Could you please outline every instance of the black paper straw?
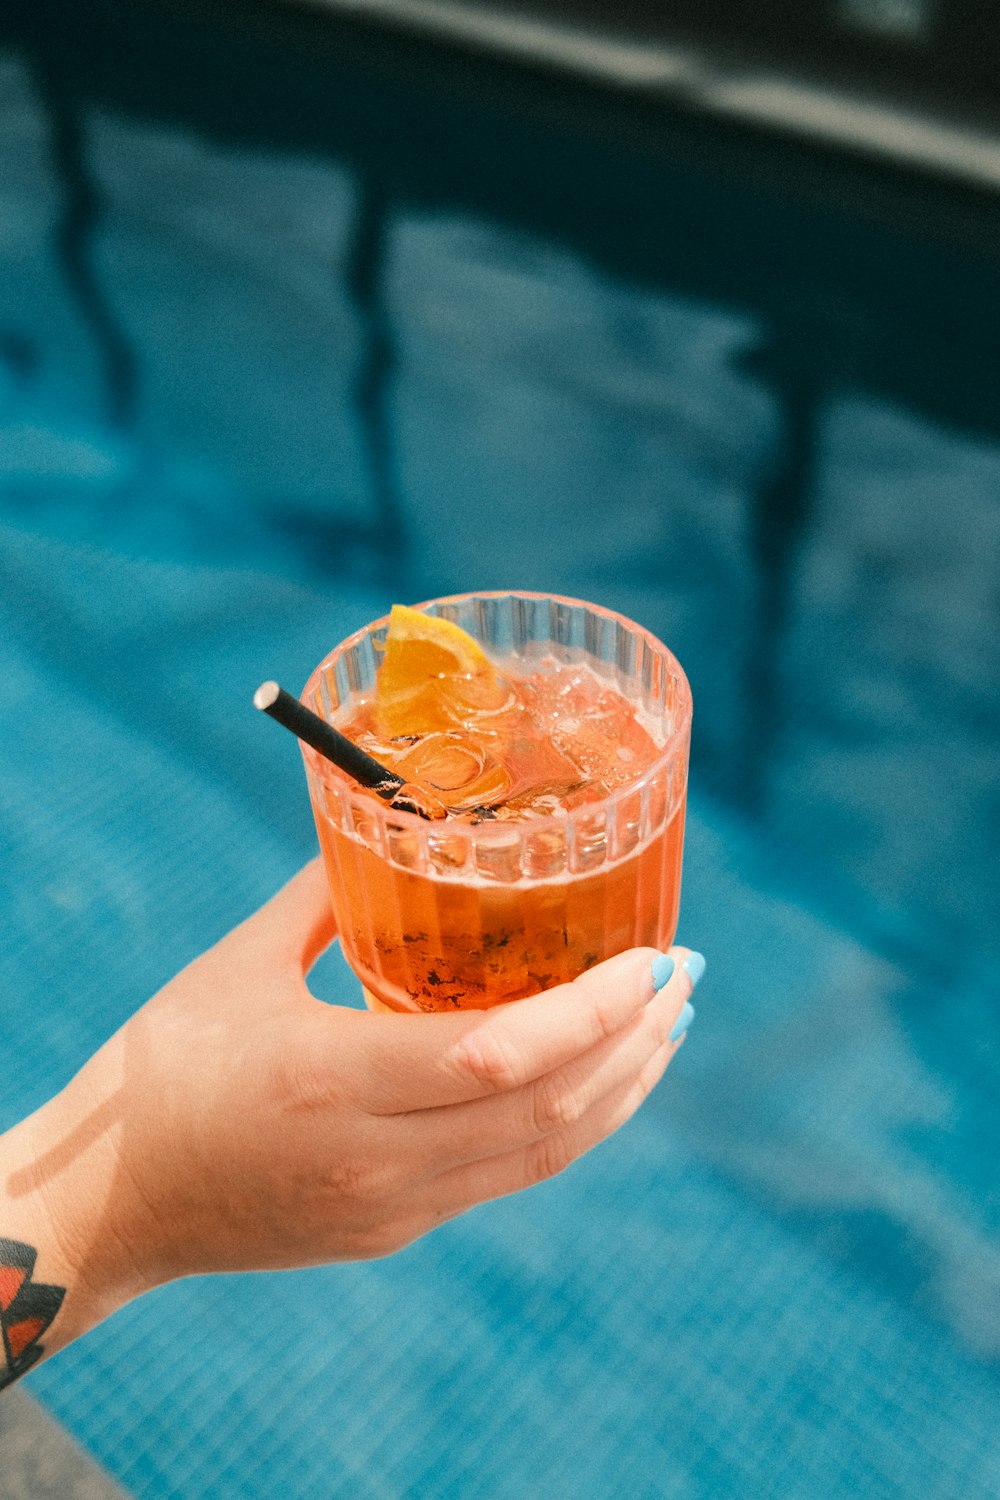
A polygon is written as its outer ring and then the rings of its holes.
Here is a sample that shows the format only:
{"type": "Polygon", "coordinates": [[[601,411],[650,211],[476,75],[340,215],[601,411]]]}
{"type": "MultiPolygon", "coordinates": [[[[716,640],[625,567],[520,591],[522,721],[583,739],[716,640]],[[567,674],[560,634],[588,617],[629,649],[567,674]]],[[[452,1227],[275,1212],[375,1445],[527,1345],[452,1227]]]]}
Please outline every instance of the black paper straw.
{"type": "Polygon", "coordinates": [[[362,785],[373,789],[386,800],[391,800],[405,781],[382,765],[273,681],[266,681],[254,693],[254,705],[281,724],[362,785]]]}

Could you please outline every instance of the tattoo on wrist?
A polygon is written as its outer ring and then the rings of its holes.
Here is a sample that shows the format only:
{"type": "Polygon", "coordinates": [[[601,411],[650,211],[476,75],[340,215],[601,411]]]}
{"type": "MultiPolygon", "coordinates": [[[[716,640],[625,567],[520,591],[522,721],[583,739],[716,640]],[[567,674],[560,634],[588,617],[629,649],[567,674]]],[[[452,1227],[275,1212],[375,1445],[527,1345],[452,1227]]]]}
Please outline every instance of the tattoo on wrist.
{"type": "Polygon", "coordinates": [[[0,1333],[2,1340],[0,1351],[0,1390],[14,1381],[34,1364],[44,1352],[39,1340],[58,1312],[64,1296],[64,1288],[34,1283],[32,1279],[36,1257],[36,1250],[29,1245],[0,1237],[0,1333]]]}

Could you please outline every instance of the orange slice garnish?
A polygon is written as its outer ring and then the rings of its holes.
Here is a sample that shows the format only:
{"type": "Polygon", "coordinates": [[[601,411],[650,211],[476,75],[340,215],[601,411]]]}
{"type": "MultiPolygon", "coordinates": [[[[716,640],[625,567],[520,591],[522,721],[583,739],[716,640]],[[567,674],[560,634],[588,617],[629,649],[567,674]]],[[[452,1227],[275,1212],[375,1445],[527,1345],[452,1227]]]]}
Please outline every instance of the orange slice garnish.
{"type": "Polygon", "coordinates": [[[389,736],[416,735],[449,730],[502,707],[507,695],[505,684],[473,637],[452,622],[406,606],[392,606],[383,660],[377,675],[375,708],[380,729],[389,736]]]}

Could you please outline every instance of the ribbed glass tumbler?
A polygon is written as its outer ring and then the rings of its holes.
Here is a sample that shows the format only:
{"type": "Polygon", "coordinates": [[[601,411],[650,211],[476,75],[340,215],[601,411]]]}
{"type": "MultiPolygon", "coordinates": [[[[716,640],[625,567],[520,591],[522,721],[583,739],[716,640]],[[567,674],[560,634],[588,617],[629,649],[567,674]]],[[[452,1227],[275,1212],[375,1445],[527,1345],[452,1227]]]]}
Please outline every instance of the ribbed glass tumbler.
{"type": "MultiPolygon", "coordinates": [[[[513,592],[468,594],[435,600],[419,607],[454,622],[474,637],[501,671],[523,677],[555,665],[583,665],[631,703],[657,748],[656,758],[633,783],[577,808],[519,820],[429,821],[394,808],[363,791],[308,746],[303,747],[309,789],[342,947],[371,1004],[405,1012],[490,1007],[569,981],[594,964],[634,945],[669,946],[678,918],[692,701],[685,673],[668,649],[641,627],[605,608],[557,596],[513,592]]],[[[315,669],[301,697],[309,707],[332,722],[342,723],[359,696],[372,694],[388,624],[387,616],[345,640],[315,669]]]]}

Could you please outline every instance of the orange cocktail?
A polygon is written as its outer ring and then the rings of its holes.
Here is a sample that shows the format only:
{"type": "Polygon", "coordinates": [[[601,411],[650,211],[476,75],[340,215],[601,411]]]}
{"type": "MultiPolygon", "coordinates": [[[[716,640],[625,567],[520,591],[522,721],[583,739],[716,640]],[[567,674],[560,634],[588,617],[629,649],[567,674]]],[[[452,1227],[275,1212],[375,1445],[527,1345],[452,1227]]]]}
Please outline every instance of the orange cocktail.
{"type": "Polygon", "coordinates": [[[302,697],[308,706],[425,794],[434,819],[394,809],[304,746],[309,786],[342,945],[371,1002],[410,1012],[489,1007],[546,989],[633,945],[669,946],[678,915],[691,712],[690,688],[677,661],[651,634],[611,611],[559,597],[515,593],[465,595],[399,611],[352,636],[315,670],[302,697]]]}

